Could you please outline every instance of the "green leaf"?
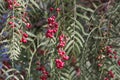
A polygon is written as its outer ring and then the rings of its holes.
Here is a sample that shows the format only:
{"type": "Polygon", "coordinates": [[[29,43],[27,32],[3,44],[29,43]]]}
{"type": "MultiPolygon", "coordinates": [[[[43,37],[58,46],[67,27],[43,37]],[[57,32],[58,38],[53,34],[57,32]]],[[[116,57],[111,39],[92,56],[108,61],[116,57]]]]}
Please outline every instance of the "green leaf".
{"type": "Polygon", "coordinates": [[[78,16],[89,21],[91,19],[85,15],[83,15],[79,13],[77,13],[77,17],[78,16]]]}
{"type": "Polygon", "coordinates": [[[36,37],[36,35],[35,35],[31,32],[26,31],[27,34],[31,37],[36,37]]]}
{"type": "Polygon", "coordinates": [[[33,0],[30,0],[30,1],[33,5],[39,9],[40,9],[38,4],[33,0]]]}
{"type": "Polygon", "coordinates": [[[94,10],[90,9],[92,8],[87,8],[80,5],[77,5],[77,8],[80,8],[87,11],[94,13],[94,10]]]}

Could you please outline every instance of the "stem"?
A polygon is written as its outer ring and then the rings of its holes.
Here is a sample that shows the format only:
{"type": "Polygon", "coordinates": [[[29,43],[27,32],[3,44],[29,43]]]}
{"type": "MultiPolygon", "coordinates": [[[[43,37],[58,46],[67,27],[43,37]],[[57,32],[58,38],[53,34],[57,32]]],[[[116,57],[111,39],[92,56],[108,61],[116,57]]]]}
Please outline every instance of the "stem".
{"type": "MultiPolygon", "coordinates": [[[[77,18],[76,11],[76,0],[74,0],[74,23],[73,32],[74,30],[73,35],[74,35],[73,38],[73,50],[74,52],[74,47],[75,39],[74,41],[75,37],[76,24],[76,16],[77,18]]],[[[74,53],[74,55],[75,55],[75,54],[74,53]]]]}
{"type": "MultiPolygon", "coordinates": [[[[12,27],[13,25],[12,32],[12,42],[11,40],[12,44],[13,44],[11,49],[13,50],[14,49],[14,45],[15,39],[14,41],[15,36],[14,35],[14,30],[15,32],[14,27],[15,23],[13,22],[15,22],[14,18],[12,18],[12,23],[13,21],[12,27]]],[[[14,12],[15,14],[14,9],[14,3],[12,3],[13,8],[12,13],[12,14],[14,17],[14,12]]],[[[12,58],[12,67],[14,67],[14,58],[12,58]]],[[[13,51],[12,54],[14,54],[13,51]]]]}
{"type": "Polygon", "coordinates": [[[30,80],[30,75],[31,77],[30,73],[31,75],[31,67],[32,61],[36,51],[34,51],[34,53],[32,55],[29,63],[28,74],[27,76],[28,80],[30,80]]]}

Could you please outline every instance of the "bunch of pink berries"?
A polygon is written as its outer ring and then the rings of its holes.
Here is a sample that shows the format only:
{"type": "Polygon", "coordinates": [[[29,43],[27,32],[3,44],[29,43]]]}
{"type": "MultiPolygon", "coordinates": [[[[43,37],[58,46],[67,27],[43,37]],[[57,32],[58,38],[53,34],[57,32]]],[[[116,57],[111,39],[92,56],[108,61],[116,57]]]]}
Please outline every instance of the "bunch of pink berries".
{"type": "Polygon", "coordinates": [[[55,21],[56,17],[54,16],[50,16],[52,17],[48,18],[48,29],[46,33],[46,37],[49,38],[53,38],[54,34],[58,31],[58,23],[55,21]]]}
{"type": "Polygon", "coordinates": [[[103,79],[105,80],[111,80],[109,79],[114,78],[114,74],[112,70],[108,71],[108,76],[103,79]]]}
{"type": "MultiPolygon", "coordinates": [[[[118,59],[118,57],[117,52],[113,50],[111,46],[107,46],[106,48],[107,54],[110,58],[118,59]]],[[[120,60],[117,60],[117,63],[120,67],[120,60]]]]}
{"type": "Polygon", "coordinates": [[[21,5],[15,0],[5,0],[8,4],[8,8],[11,9],[13,9],[13,7],[19,7],[21,5]]]}
{"type": "Polygon", "coordinates": [[[64,38],[66,38],[64,34],[63,34],[59,36],[59,43],[57,47],[59,56],[60,56],[60,59],[56,59],[55,61],[56,65],[57,68],[62,69],[63,68],[65,63],[64,64],[63,60],[68,60],[69,58],[69,56],[67,56],[65,51],[63,49],[66,44],[66,39],[64,38]]]}
{"type": "Polygon", "coordinates": [[[27,43],[28,34],[24,32],[20,33],[22,34],[22,40],[21,38],[20,42],[25,43],[27,43]]]}
{"type": "Polygon", "coordinates": [[[107,55],[111,58],[115,57],[113,58],[116,59],[117,59],[117,52],[113,50],[111,46],[107,46],[106,49],[107,55]]]}
{"type": "MultiPolygon", "coordinates": [[[[31,24],[27,22],[26,18],[25,20],[26,17],[29,18],[26,14],[28,14],[26,12],[21,15],[23,15],[22,18],[23,24],[25,24],[25,28],[28,29],[32,28],[31,27],[31,24]]],[[[25,43],[27,43],[28,34],[24,32],[21,30],[18,31],[22,34],[22,37],[20,41],[20,42],[25,43]]],[[[8,23],[10,27],[10,28],[14,28],[17,27],[16,23],[12,21],[8,22],[8,23]]],[[[14,19],[15,21],[16,17],[14,16],[10,16],[10,19],[14,19]]],[[[18,24],[19,24],[19,23],[18,22],[18,24]]]]}
{"type": "Polygon", "coordinates": [[[42,74],[44,75],[40,76],[40,80],[47,80],[47,79],[49,76],[49,74],[45,68],[45,66],[41,66],[40,63],[41,62],[38,62],[36,63],[38,67],[35,69],[37,70],[41,72],[42,72],[42,74]]]}

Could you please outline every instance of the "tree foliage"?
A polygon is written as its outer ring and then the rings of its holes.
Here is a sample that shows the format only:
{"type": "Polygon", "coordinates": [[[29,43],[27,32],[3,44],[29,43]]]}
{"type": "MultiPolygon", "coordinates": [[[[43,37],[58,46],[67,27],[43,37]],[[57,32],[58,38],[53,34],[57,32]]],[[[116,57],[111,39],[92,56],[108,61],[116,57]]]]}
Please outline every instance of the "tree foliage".
{"type": "Polygon", "coordinates": [[[120,39],[120,1],[118,0],[1,0],[0,3],[0,79],[5,80],[119,80],[120,78],[120,43],[119,45],[120,39]]]}

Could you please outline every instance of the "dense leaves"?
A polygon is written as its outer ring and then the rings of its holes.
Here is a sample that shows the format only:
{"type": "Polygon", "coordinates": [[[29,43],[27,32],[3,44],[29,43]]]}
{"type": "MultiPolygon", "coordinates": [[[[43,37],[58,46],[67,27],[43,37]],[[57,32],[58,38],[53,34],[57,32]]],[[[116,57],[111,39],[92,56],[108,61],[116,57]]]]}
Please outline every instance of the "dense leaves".
{"type": "Polygon", "coordinates": [[[120,43],[119,45],[120,39],[120,1],[118,0],[0,0],[0,80],[119,80],[120,78],[120,43]]]}

